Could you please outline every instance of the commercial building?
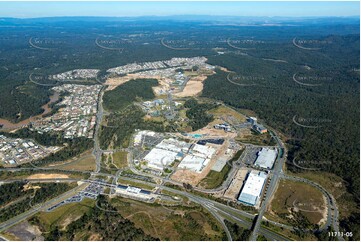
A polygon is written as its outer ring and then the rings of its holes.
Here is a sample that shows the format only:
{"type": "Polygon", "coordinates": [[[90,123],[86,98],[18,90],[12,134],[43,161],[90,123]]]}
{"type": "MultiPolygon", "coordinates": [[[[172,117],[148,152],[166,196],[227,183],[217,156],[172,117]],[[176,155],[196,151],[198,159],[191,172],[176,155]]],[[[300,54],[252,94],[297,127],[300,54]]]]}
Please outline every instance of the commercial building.
{"type": "Polygon", "coordinates": [[[255,206],[258,202],[260,197],[261,196],[264,185],[267,178],[267,174],[265,172],[251,171],[249,174],[247,179],[244,185],[238,198],[238,201],[251,206],[255,206]]]}
{"type": "Polygon", "coordinates": [[[158,196],[150,191],[141,189],[141,188],[129,186],[119,185],[117,185],[117,187],[115,189],[116,194],[121,196],[124,197],[142,201],[147,202],[152,202],[158,196]]]}
{"type": "Polygon", "coordinates": [[[203,145],[195,144],[192,150],[192,154],[195,155],[206,158],[211,158],[214,153],[215,153],[216,149],[213,148],[209,146],[205,145],[203,145]]]}
{"type": "Polygon", "coordinates": [[[208,159],[193,155],[187,155],[181,162],[178,166],[178,168],[183,168],[197,172],[201,172],[203,168],[207,165],[210,160],[211,159],[208,159]]]}
{"type": "Polygon", "coordinates": [[[171,164],[176,158],[178,154],[178,153],[173,151],[156,148],[153,148],[144,158],[144,160],[148,162],[147,166],[154,169],[163,170],[163,168],[171,164]]]}
{"type": "Polygon", "coordinates": [[[166,166],[170,165],[171,163],[175,161],[175,159],[181,160],[183,157],[188,151],[191,145],[189,143],[171,138],[167,139],[164,139],[152,149],[144,158],[144,160],[148,162],[147,166],[151,168],[159,170],[163,170],[166,166]]]}
{"type": "Polygon", "coordinates": [[[213,127],[216,129],[222,129],[227,132],[230,132],[231,131],[231,127],[226,123],[222,123],[224,124],[217,124],[213,127]]]}
{"type": "Polygon", "coordinates": [[[262,125],[257,123],[253,125],[253,129],[258,132],[262,134],[267,132],[268,130],[262,125]]]}
{"type": "Polygon", "coordinates": [[[277,156],[277,149],[263,148],[258,152],[257,156],[257,160],[256,158],[254,165],[265,169],[272,169],[274,163],[277,156]]]}

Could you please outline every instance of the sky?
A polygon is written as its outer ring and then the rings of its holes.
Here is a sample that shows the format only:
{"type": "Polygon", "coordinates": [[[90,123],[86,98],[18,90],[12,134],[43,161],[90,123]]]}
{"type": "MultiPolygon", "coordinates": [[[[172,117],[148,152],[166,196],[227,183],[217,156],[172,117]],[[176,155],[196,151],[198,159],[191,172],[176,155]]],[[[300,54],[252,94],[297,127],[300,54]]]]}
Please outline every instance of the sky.
{"type": "Polygon", "coordinates": [[[32,18],[37,17],[72,16],[110,16],[114,17],[131,16],[158,16],[181,15],[207,15],[242,16],[255,16],[268,17],[279,16],[292,17],[337,16],[359,16],[360,10],[360,5],[359,1],[345,2],[346,1],[318,2],[284,2],[273,2],[269,1],[267,2],[0,2],[0,17],[32,18]]]}

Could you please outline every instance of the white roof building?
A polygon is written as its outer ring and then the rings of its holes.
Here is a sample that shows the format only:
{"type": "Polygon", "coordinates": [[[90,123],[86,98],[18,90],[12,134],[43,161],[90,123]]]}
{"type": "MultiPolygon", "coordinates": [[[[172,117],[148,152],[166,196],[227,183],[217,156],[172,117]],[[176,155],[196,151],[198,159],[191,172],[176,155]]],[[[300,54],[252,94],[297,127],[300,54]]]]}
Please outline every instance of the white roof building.
{"type": "Polygon", "coordinates": [[[176,152],[171,151],[157,148],[153,148],[144,158],[144,160],[148,162],[148,167],[160,170],[163,170],[164,167],[169,165],[170,164],[175,160],[178,153],[176,152]]]}
{"type": "Polygon", "coordinates": [[[199,173],[200,172],[201,172],[203,168],[207,165],[210,160],[208,159],[197,156],[191,155],[187,155],[181,162],[178,166],[178,168],[183,168],[191,170],[199,173]]]}
{"type": "Polygon", "coordinates": [[[271,169],[272,168],[274,163],[277,156],[277,150],[275,149],[266,148],[262,148],[261,151],[258,152],[258,156],[254,164],[256,166],[267,169],[271,169]]]}
{"type": "Polygon", "coordinates": [[[258,203],[264,184],[267,177],[267,174],[263,172],[253,171],[251,172],[250,172],[246,181],[238,198],[239,201],[249,205],[254,206],[258,203]]]}
{"type": "Polygon", "coordinates": [[[187,151],[189,148],[190,146],[191,145],[183,141],[178,140],[171,138],[168,139],[165,139],[160,143],[156,146],[158,148],[168,150],[175,152],[187,151]]]}
{"type": "Polygon", "coordinates": [[[195,150],[198,154],[194,153],[192,154],[202,157],[207,158],[211,158],[213,154],[214,154],[216,150],[210,146],[204,145],[195,144],[193,148],[193,153],[195,150]]]}

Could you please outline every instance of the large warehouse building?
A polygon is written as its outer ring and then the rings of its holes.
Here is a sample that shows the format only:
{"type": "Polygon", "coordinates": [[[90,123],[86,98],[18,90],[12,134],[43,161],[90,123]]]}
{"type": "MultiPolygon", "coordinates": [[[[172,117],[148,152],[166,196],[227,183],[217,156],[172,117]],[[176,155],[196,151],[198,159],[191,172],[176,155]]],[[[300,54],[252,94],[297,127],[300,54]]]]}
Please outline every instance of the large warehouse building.
{"type": "Polygon", "coordinates": [[[258,166],[265,169],[272,169],[274,163],[277,156],[277,150],[275,149],[266,148],[262,148],[261,151],[258,152],[258,155],[256,160],[254,164],[256,166],[258,166]]]}
{"type": "Polygon", "coordinates": [[[177,153],[172,151],[162,149],[154,148],[144,157],[144,160],[148,162],[148,167],[160,170],[163,170],[164,167],[172,163],[176,159],[177,155],[177,153]]]}
{"type": "Polygon", "coordinates": [[[170,139],[165,139],[153,148],[144,158],[144,160],[148,162],[147,166],[151,168],[159,170],[163,170],[164,168],[165,167],[169,165],[177,159],[181,159],[183,155],[183,152],[187,152],[188,150],[191,145],[183,141],[179,141],[175,139],[169,138],[170,139]]]}
{"type": "Polygon", "coordinates": [[[262,192],[267,176],[266,172],[251,171],[249,174],[247,179],[238,198],[238,201],[248,205],[255,206],[258,202],[262,192]]]}
{"type": "Polygon", "coordinates": [[[191,155],[187,155],[181,162],[178,166],[178,168],[183,168],[191,170],[199,173],[200,172],[201,172],[203,168],[207,165],[210,160],[210,159],[203,158],[198,156],[191,155]]]}

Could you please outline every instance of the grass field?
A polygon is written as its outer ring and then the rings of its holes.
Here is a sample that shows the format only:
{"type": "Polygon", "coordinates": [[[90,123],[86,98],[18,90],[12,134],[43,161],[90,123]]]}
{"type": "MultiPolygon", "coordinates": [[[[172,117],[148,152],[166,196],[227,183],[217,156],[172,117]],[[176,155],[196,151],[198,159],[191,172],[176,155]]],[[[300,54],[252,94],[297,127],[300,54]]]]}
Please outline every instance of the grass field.
{"type": "Polygon", "coordinates": [[[222,240],[222,228],[214,218],[200,207],[191,207],[193,208],[177,206],[179,207],[167,207],[156,204],[148,204],[118,197],[111,200],[112,205],[116,207],[123,217],[130,219],[138,227],[144,230],[145,233],[153,235],[161,240],[222,240]]]}
{"type": "Polygon", "coordinates": [[[272,146],[276,144],[276,143],[269,133],[259,134],[253,131],[249,130],[249,132],[245,133],[240,136],[236,138],[236,140],[241,142],[246,143],[257,145],[267,145],[272,146]]]}
{"type": "Polygon", "coordinates": [[[346,182],[341,178],[334,174],[318,171],[315,172],[311,171],[306,171],[304,172],[295,174],[291,173],[293,175],[299,176],[313,181],[319,184],[329,192],[333,195],[337,202],[338,207],[340,215],[340,218],[347,217],[353,212],[358,212],[358,206],[356,202],[352,198],[351,194],[347,192],[346,186],[346,182]]]}
{"type": "Polygon", "coordinates": [[[152,186],[144,184],[131,181],[125,180],[124,180],[121,178],[119,178],[118,181],[118,183],[125,185],[128,185],[137,187],[142,188],[148,190],[152,190],[156,187],[154,186],[152,186]]]}
{"type": "Polygon", "coordinates": [[[92,150],[88,150],[80,155],[79,157],[73,159],[62,163],[58,163],[46,166],[48,167],[59,168],[69,170],[75,170],[90,171],[94,171],[96,166],[95,162],[95,158],[92,154],[92,150]]]}
{"type": "Polygon", "coordinates": [[[50,231],[53,226],[59,226],[60,229],[62,229],[69,224],[79,218],[85,213],[89,210],[89,208],[95,206],[95,201],[86,197],[82,202],[78,203],[70,203],[62,206],[58,208],[51,212],[41,212],[35,215],[31,220],[38,221],[39,225],[46,231],[50,231]]]}
{"type": "MultiPolygon", "coordinates": [[[[226,164],[220,172],[218,172],[211,170],[204,179],[201,180],[199,184],[200,186],[207,189],[211,189],[216,188],[222,185],[223,181],[226,180],[227,177],[230,170],[231,170],[231,166],[227,163],[226,164]]],[[[242,149],[237,152],[229,162],[231,163],[236,160],[240,157],[244,150],[242,149]]]]}
{"type": "Polygon", "coordinates": [[[229,107],[221,105],[221,106],[218,107],[209,111],[211,114],[215,115],[215,117],[226,116],[232,116],[236,118],[239,122],[244,122],[246,121],[246,117],[240,113],[233,109],[229,107]]]}
{"type": "Polygon", "coordinates": [[[113,152],[112,158],[113,156],[113,164],[119,169],[127,167],[128,163],[127,165],[127,154],[129,153],[122,151],[118,151],[114,153],[113,152]]]}
{"type": "Polygon", "coordinates": [[[226,164],[220,172],[215,171],[211,170],[210,171],[205,178],[200,181],[199,185],[203,187],[203,188],[210,189],[216,188],[222,185],[223,181],[226,179],[227,175],[231,168],[231,166],[227,164],[226,164]]]}
{"type": "Polygon", "coordinates": [[[327,213],[325,200],[323,194],[317,189],[309,185],[304,183],[286,180],[281,180],[274,196],[271,202],[271,205],[267,212],[266,217],[287,224],[301,224],[306,226],[319,223],[327,213]]]}

